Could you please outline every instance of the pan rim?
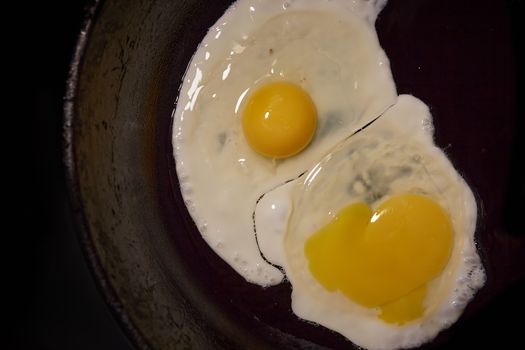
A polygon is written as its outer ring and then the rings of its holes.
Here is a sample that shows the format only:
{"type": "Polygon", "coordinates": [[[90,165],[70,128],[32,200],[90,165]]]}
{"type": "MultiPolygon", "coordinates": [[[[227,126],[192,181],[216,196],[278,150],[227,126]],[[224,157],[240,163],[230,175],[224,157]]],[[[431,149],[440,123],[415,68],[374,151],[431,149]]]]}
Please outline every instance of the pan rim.
{"type": "Polygon", "coordinates": [[[65,93],[63,100],[62,150],[62,158],[64,166],[66,187],[68,195],[68,201],[73,213],[73,220],[75,231],[85,259],[96,286],[111,314],[128,340],[136,349],[147,350],[151,349],[144,336],[131,320],[110,281],[98,256],[86,218],[80,187],[77,169],[77,160],[75,154],[75,132],[74,123],[77,118],[76,107],[81,68],[90,39],[93,27],[106,0],[92,0],[84,7],[84,18],[74,48],[66,82],[65,93]]]}

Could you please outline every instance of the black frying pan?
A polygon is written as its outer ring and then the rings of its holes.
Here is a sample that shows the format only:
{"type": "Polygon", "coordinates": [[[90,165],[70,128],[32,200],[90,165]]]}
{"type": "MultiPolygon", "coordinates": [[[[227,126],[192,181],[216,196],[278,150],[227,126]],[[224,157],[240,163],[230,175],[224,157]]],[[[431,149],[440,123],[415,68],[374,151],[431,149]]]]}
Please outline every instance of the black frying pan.
{"type": "MultiPolygon", "coordinates": [[[[138,348],[170,349],[351,348],[352,344],[338,334],[299,320],[290,310],[290,285],[285,284],[265,289],[247,283],[209,249],[196,229],[181,199],[171,149],[171,115],[185,69],[200,40],[232,1],[165,0],[147,1],[106,0],[98,2],[90,11],[79,39],[71,70],[65,105],[65,155],[73,205],[78,219],[80,237],[93,270],[109,303],[138,348]]],[[[518,1],[391,0],[377,21],[378,36],[389,58],[399,93],[411,93],[429,105],[434,116],[437,144],[442,147],[476,194],[479,206],[477,237],[488,280],[457,322],[424,348],[486,345],[490,340],[503,347],[520,338],[519,327],[511,317],[524,315],[525,245],[523,149],[523,107],[518,104],[519,52],[518,22],[523,5],[518,1]]]]}

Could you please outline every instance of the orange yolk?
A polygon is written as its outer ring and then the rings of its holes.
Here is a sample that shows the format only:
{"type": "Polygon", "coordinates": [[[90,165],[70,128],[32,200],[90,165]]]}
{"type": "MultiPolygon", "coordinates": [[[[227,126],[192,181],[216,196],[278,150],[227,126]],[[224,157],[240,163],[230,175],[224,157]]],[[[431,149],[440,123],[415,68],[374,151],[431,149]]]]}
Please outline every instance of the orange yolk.
{"type": "Polygon", "coordinates": [[[242,120],[243,131],[248,144],[258,153],[267,157],[277,159],[293,156],[303,150],[311,141],[315,132],[317,124],[317,113],[315,105],[309,95],[299,86],[285,82],[275,82],[263,86],[254,92],[247,101],[242,120]]]}

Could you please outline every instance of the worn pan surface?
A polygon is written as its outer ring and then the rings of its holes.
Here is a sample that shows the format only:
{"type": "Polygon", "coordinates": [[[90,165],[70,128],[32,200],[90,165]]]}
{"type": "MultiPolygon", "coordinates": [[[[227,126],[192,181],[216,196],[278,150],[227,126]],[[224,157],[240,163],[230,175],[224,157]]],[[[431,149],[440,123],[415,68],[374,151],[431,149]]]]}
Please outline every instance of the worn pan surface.
{"type": "MultiPolygon", "coordinates": [[[[98,2],[89,10],[72,65],[65,105],[65,155],[73,205],[78,219],[80,236],[94,272],[109,303],[138,348],[171,349],[232,349],[285,348],[298,349],[351,347],[351,343],[335,333],[298,320],[290,311],[290,285],[284,284],[266,289],[247,283],[210,250],[201,238],[186,210],[180,195],[171,148],[171,117],[182,76],[193,53],[208,29],[232,1],[165,0],[147,1],[106,0],[98,2]]],[[[399,93],[412,93],[428,104],[435,118],[436,140],[475,191],[479,205],[479,220],[476,234],[488,277],[486,284],[456,324],[425,348],[486,344],[494,338],[500,346],[517,339],[518,326],[509,317],[523,311],[523,284],[525,273],[525,228],[521,217],[524,212],[524,174],[520,163],[525,159],[522,142],[524,109],[518,104],[520,43],[518,23],[522,6],[519,2],[431,0],[391,0],[376,23],[380,40],[390,60],[399,93]]]]}

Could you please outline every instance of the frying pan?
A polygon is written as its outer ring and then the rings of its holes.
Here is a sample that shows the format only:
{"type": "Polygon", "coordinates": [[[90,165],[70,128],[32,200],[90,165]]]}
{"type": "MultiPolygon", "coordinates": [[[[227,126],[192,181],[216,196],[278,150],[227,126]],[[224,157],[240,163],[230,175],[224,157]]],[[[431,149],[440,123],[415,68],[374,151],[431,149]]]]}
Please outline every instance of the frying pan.
{"type": "MultiPolygon", "coordinates": [[[[195,227],[180,195],[171,148],[171,118],[181,81],[188,63],[207,30],[230,5],[232,1],[166,0],[146,1],[98,0],[88,9],[84,27],[80,34],[71,68],[65,100],[64,146],[70,192],[80,238],[93,272],[108,303],[138,349],[172,349],[325,349],[352,348],[352,344],[338,334],[298,319],[290,309],[290,285],[286,283],[264,289],[246,282],[208,248],[195,227]]],[[[518,328],[506,319],[507,313],[522,312],[525,274],[525,230],[520,214],[524,212],[524,177],[519,160],[525,159],[518,135],[523,133],[523,111],[518,108],[518,35],[516,10],[521,8],[520,2],[411,0],[392,0],[382,12],[376,24],[380,41],[388,56],[399,93],[411,93],[429,105],[434,117],[437,142],[474,191],[478,202],[477,242],[487,273],[487,282],[467,308],[458,322],[424,347],[431,349],[450,346],[485,344],[495,335],[501,345],[518,328]]]]}

